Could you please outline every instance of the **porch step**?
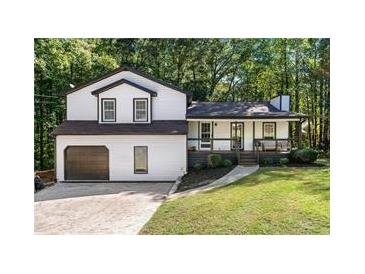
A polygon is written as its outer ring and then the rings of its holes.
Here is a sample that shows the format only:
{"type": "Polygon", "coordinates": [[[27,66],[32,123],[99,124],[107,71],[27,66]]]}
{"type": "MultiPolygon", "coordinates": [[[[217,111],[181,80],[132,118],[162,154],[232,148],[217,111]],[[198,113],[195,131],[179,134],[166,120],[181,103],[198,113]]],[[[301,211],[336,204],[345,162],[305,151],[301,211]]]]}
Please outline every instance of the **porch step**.
{"type": "Polygon", "coordinates": [[[240,155],[240,159],[239,164],[242,165],[256,165],[257,163],[257,159],[255,154],[253,153],[242,153],[241,151],[240,155]]]}
{"type": "Polygon", "coordinates": [[[240,159],[239,163],[242,164],[257,164],[257,160],[255,159],[240,159]]]}

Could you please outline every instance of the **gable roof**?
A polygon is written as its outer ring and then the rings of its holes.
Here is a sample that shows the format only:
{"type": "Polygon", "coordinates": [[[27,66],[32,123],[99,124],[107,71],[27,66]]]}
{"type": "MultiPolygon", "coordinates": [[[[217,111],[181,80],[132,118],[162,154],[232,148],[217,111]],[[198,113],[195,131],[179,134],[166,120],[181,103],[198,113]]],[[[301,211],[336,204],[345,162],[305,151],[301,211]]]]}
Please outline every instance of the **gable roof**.
{"type": "Polygon", "coordinates": [[[263,118],[261,119],[270,118],[303,118],[307,116],[299,114],[292,112],[285,111],[281,111],[273,106],[267,101],[263,101],[261,102],[194,102],[187,110],[186,118],[216,118],[220,119],[239,118],[244,118],[248,119],[253,118],[263,118]]]}
{"type": "Polygon", "coordinates": [[[167,87],[183,93],[185,94],[187,93],[178,87],[164,81],[158,79],[150,75],[144,73],[134,68],[127,66],[122,66],[112,71],[101,76],[84,83],[76,86],[76,87],[70,89],[65,92],[65,95],[67,95],[83,88],[107,78],[116,74],[124,71],[128,71],[155,82],[167,87]]]}
{"type": "Polygon", "coordinates": [[[183,135],[187,134],[188,128],[186,120],[155,120],[150,123],[142,124],[133,124],[129,123],[125,124],[120,123],[116,124],[117,123],[110,124],[100,123],[97,121],[84,121],[66,120],[61,123],[52,133],[52,135],[121,135],[183,135]]]}
{"type": "Polygon", "coordinates": [[[115,87],[123,84],[127,84],[141,90],[146,92],[152,95],[153,96],[157,96],[157,92],[151,90],[125,79],[121,79],[110,84],[95,90],[91,92],[91,94],[96,95],[115,87]]]}

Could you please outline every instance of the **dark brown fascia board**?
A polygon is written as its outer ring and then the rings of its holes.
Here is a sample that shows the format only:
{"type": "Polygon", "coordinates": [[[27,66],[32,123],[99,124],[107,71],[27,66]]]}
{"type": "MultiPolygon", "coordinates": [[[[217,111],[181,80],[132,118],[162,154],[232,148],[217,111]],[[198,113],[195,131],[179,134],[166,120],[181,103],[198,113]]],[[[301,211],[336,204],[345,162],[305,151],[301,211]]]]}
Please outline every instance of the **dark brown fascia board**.
{"type": "Polygon", "coordinates": [[[304,115],[288,116],[189,116],[187,115],[186,119],[281,119],[300,118],[305,118],[308,117],[304,115]]]}
{"type": "Polygon", "coordinates": [[[66,136],[85,135],[187,135],[187,131],[186,133],[180,132],[177,133],[173,132],[163,132],[165,133],[157,132],[129,132],[117,133],[111,132],[113,133],[52,133],[52,136],[66,136]]]}
{"type": "Polygon", "coordinates": [[[141,90],[151,94],[151,96],[155,97],[157,96],[157,92],[151,90],[125,79],[121,79],[108,85],[101,88],[95,90],[91,92],[91,94],[97,96],[97,95],[110,89],[123,84],[127,84],[141,90]]]}
{"type": "Polygon", "coordinates": [[[66,91],[65,90],[65,95],[67,95],[83,88],[90,85],[100,81],[118,73],[124,71],[129,71],[140,76],[170,88],[185,94],[187,95],[189,94],[178,87],[164,81],[157,79],[154,77],[146,74],[134,68],[126,66],[122,66],[112,71],[101,76],[84,83],[66,91]]]}

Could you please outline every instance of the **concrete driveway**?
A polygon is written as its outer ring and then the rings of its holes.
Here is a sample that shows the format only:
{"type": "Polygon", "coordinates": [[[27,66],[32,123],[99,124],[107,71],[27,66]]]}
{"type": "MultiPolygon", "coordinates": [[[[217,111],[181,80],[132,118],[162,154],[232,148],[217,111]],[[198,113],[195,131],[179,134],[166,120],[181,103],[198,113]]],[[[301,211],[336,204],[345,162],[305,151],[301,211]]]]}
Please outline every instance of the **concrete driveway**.
{"type": "Polygon", "coordinates": [[[35,194],[34,213],[35,221],[34,234],[136,234],[150,218],[163,201],[173,184],[166,182],[149,183],[145,182],[139,182],[137,183],[59,183],[35,194]]]}

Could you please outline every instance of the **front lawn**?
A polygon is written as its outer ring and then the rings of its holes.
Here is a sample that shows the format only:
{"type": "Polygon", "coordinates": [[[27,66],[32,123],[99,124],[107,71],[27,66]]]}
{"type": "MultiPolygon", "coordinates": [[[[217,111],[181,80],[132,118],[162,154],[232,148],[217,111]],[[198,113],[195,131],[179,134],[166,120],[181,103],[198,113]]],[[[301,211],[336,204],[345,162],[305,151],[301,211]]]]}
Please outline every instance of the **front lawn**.
{"type": "Polygon", "coordinates": [[[330,197],[329,164],[321,167],[293,167],[265,168],[228,186],[186,197],[168,201],[162,205],[140,232],[140,234],[330,234],[330,197]]]}

